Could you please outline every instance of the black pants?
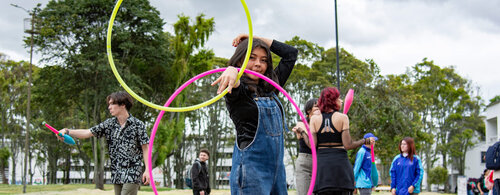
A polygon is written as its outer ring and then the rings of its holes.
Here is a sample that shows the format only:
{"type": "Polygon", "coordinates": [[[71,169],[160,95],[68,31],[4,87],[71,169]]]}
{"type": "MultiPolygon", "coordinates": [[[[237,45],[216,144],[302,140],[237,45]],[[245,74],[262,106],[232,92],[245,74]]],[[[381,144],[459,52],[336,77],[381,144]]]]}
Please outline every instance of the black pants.
{"type": "Polygon", "coordinates": [[[494,182],[494,186],[492,190],[493,190],[493,195],[500,195],[500,179],[495,179],[494,182]]]}
{"type": "Polygon", "coordinates": [[[351,195],[354,193],[351,191],[326,191],[324,192],[319,192],[315,194],[317,195],[351,195]]]}

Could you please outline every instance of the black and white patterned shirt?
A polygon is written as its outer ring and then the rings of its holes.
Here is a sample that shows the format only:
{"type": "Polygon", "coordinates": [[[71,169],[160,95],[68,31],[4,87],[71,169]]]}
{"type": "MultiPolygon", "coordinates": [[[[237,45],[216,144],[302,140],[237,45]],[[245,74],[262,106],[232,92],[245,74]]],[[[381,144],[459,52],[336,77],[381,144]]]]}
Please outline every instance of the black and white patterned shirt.
{"type": "Polygon", "coordinates": [[[110,118],[90,129],[91,133],[96,137],[105,137],[107,142],[109,154],[111,161],[111,181],[113,184],[136,183],[140,183],[141,179],[143,162],[143,156],[142,145],[149,143],[149,138],[146,132],[144,123],[130,114],[123,129],[121,127],[116,117],[110,118]]]}

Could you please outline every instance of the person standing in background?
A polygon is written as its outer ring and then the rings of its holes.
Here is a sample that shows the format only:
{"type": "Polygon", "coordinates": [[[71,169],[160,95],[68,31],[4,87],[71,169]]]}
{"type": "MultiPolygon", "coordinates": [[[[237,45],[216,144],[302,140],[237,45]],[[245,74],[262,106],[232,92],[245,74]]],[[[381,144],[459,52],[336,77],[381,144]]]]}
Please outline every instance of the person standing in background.
{"type": "Polygon", "coordinates": [[[390,168],[391,182],[391,191],[393,195],[410,195],[408,194],[417,195],[420,191],[420,187],[424,172],[424,170],[420,158],[416,154],[414,139],[410,137],[406,137],[400,141],[399,145],[399,149],[400,153],[394,158],[390,168]]]}
{"type": "MultiPolygon", "coordinates": [[[[312,174],[312,153],[310,148],[309,139],[304,122],[298,122],[296,126],[292,128],[292,131],[295,132],[296,136],[299,141],[299,153],[297,159],[295,163],[295,174],[297,194],[299,195],[303,195],[307,194],[311,180],[312,174]]],[[[305,105],[303,110],[306,115],[306,119],[309,124],[311,116],[321,114],[317,105],[317,98],[314,98],[307,101],[305,105]]]]}
{"type": "MultiPolygon", "coordinates": [[[[377,184],[374,184],[371,177],[372,170],[372,166],[371,145],[364,144],[358,151],[356,157],[354,169],[355,186],[358,190],[361,195],[370,195],[374,186],[375,188],[377,184]]],[[[366,133],[363,138],[374,138],[376,142],[379,139],[371,133],[366,133]]]]}
{"type": "Polygon", "coordinates": [[[206,195],[210,194],[211,188],[210,189],[209,179],[209,175],[206,161],[208,160],[210,155],[208,150],[206,149],[201,149],[199,155],[198,159],[196,159],[191,168],[192,187],[193,191],[193,195],[206,195]]]}

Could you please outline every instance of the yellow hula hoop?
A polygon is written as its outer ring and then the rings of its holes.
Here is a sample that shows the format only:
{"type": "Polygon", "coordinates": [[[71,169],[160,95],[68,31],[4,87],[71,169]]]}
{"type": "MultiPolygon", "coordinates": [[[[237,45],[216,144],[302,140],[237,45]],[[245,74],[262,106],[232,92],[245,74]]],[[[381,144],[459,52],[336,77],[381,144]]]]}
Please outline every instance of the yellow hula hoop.
{"type": "MultiPolygon", "coordinates": [[[[134,98],[145,105],[155,109],[170,112],[185,112],[195,110],[209,105],[215,102],[227,94],[228,90],[229,89],[225,89],[222,93],[211,99],[205,102],[196,105],[185,107],[166,107],[159,105],[155,104],[144,99],[131,90],[128,86],[123,80],[115,67],[114,60],[112,56],[111,46],[111,42],[112,30],[115,18],[119,8],[123,0],[118,0],[115,5],[109,23],[107,33],[107,39],[106,43],[108,60],[110,64],[112,70],[116,78],[122,87],[134,98]]],[[[244,0],[240,0],[244,8],[247,18],[249,31],[248,44],[247,50],[244,62],[237,76],[236,82],[240,79],[245,70],[251,53],[253,40],[253,33],[252,24],[249,11],[245,1],[244,0]]]]}

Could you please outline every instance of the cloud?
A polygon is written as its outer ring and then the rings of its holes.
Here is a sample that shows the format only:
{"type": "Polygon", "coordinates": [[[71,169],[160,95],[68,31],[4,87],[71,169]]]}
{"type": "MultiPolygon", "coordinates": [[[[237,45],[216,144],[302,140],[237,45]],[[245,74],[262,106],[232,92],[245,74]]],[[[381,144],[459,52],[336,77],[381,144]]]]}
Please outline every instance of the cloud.
{"type": "MultiPolygon", "coordinates": [[[[400,74],[405,72],[408,67],[420,62],[425,57],[441,66],[454,65],[461,75],[472,80],[482,88],[484,99],[488,99],[500,94],[500,76],[500,65],[497,58],[500,41],[500,13],[500,1],[480,0],[359,0],[355,1],[338,1],[339,44],[360,59],[373,59],[379,66],[383,74],[400,74]]],[[[335,23],[334,3],[330,0],[246,0],[252,18],[254,34],[279,40],[288,40],[296,35],[326,48],[335,47],[335,23]]],[[[229,58],[234,51],[230,41],[238,34],[248,32],[246,17],[240,1],[224,0],[150,0],[151,4],[159,10],[166,24],[165,29],[172,32],[172,26],[177,20],[177,15],[182,13],[193,18],[200,13],[204,13],[207,17],[215,17],[216,29],[205,47],[213,49],[217,56],[229,58]]],[[[0,29],[0,52],[26,60],[29,56],[22,44],[23,31],[22,18],[29,16],[21,10],[10,6],[9,2],[1,1],[0,25],[7,28],[0,29]]],[[[26,8],[33,8],[37,2],[19,1],[20,5],[26,8]]],[[[47,0],[41,1],[45,5],[47,0]]]]}

